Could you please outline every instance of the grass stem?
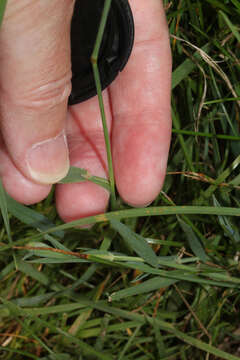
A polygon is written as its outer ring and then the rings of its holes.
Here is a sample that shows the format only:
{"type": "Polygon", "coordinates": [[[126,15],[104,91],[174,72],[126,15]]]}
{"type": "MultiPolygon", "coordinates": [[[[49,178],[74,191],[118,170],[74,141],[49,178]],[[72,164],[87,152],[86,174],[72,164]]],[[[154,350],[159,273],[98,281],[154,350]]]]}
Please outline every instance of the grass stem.
{"type": "Polygon", "coordinates": [[[108,165],[109,177],[111,196],[110,203],[111,201],[111,208],[112,210],[116,209],[116,200],[115,183],[113,165],[112,161],[111,146],[109,134],[106,121],[106,117],[103,100],[102,93],[101,81],[98,66],[98,60],[99,52],[107,20],[111,4],[111,0],[105,0],[103,11],[96,40],[93,52],[91,57],[91,61],[93,69],[94,77],[96,85],[99,104],[101,115],[104,135],[105,143],[107,154],[108,165]]]}

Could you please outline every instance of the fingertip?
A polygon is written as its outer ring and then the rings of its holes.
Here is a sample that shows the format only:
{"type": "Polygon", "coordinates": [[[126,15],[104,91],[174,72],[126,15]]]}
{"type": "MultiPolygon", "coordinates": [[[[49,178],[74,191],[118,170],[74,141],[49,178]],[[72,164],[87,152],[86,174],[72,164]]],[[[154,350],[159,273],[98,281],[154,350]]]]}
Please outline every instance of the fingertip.
{"type": "Polygon", "coordinates": [[[159,194],[161,190],[163,183],[164,179],[165,171],[164,171],[159,175],[153,172],[151,176],[144,177],[144,174],[141,175],[135,174],[134,180],[132,180],[131,176],[127,178],[121,179],[117,182],[118,191],[123,201],[132,207],[136,208],[140,208],[149,206],[156,198],[159,194]],[[143,180],[139,179],[143,177],[143,180]]]}
{"type": "Polygon", "coordinates": [[[116,184],[120,195],[125,202],[134,207],[144,207],[150,204],[158,195],[162,187],[164,180],[166,171],[168,154],[170,139],[170,122],[160,123],[151,123],[150,125],[143,121],[136,126],[133,124],[126,125],[120,129],[119,125],[113,130],[116,132],[113,150],[114,167],[116,178],[116,184]]]}
{"type": "Polygon", "coordinates": [[[97,215],[105,212],[108,206],[109,194],[105,189],[93,183],[87,182],[72,184],[58,184],[56,187],[56,205],[58,213],[61,218],[64,222],[68,222],[72,221],[86,217],[97,215]]]}
{"type": "Polygon", "coordinates": [[[0,174],[4,188],[9,195],[17,201],[26,205],[31,205],[41,201],[48,196],[51,189],[51,185],[43,185],[34,183],[23,175],[15,166],[8,155],[0,138],[0,174]]]}
{"type": "Polygon", "coordinates": [[[16,169],[10,173],[6,173],[2,175],[2,182],[5,189],[8,194],[14,199],[20,203],[27,205],[32,205],[37,203],[41,201],[46,198],[51,190],[51,185],[42,185],[31,182],[30,180],[26,178],[16,169]]]}
{"type": "Polygon", "coordinates": [[[15,200],[25,205],[33,205],[41,201],[47,197],[51,189],[51,185],[47,186],[39,185],[31,183],[28,179],[22,177],[21,179],[16,179],[10,178],[12,179],[6,179],[3,177],[2,179],[3,185],[7,193],[15,200]],[[15,187],[18,186],[18,188],[15,187]]]}

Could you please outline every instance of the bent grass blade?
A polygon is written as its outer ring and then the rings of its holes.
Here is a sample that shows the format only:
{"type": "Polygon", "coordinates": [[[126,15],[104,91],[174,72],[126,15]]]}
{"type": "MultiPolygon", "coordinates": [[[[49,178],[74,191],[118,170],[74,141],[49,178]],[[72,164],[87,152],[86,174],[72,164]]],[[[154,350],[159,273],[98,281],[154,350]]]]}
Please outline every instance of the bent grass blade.
{"type": "Polygon", "coordinates": [[[101,82],[100,77],[98,66],[98,60],[99,52],[106,24],[110,8],[112,0],[105,0],[104,7],[101,19],[97,36],[93,52],[91,58],[92,65],[94,76],[97,92],[102,120],[103,129],[107,154],[108,165],[109,175],[109,179],[111,191],[111,206],[112,210],[116,209],[116,200],[115,183],[113,167],[111,149],[110,139],[107,126],[103,99],[102,94],[101,82]]]}
{"type": "Polygon", "coordinates": [[[87,170],[82,168],[79,168],[71,166],[68,173],[64,178],[59,181],[60,184],[75,183],[77,183],[85,181],[90,181],[100,186],[101,186],[107,190],[110,191],[110,187],[109,182],[105,179],[100,177],[94,176],[87,170]]]}

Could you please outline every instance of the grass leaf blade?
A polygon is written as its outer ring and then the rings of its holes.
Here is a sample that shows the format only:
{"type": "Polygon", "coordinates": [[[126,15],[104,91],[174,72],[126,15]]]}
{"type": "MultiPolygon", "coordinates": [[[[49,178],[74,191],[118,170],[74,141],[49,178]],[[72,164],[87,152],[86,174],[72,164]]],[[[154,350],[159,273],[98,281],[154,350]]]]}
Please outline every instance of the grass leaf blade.
{"type": "Polygon", "coordinates": [[[1,0],[0,3],[0,26],[1,26],[3,19],[6,6],[7,2],[7,0],[1,0]]]}
{"type": "MultiPolygon", "coordinates": [[[[14,216],[25,224],[41,230],[42,231],[46,231],[56,225],[51,222],[48,218],[36,211],[30,208],[19,203],[13,199],[8,195],[6,195],[7,205],[9,212],[14,216]]],[[[60,238],[63,238],[64,234],[65,233],[61,230],[57,230],[53,233],[60,238]]]]}
{"type": "Polygon", "coordinates": [[[109,183],[106,179],[99,177],[91,175],[86,169],[79,168],[71,166],[68,173],[64,178],[59,181],[60,184],[77,183],[83,182],[86,181],[90,181],[100,186],[101,186],[107,190],[110,191],[110,187],[109,183]]]}
{"type": "Polygon", "coordinates": [[[186,235],[189,245],[193,252],[201,261],[206,262],[207,260],[207,256],[200,241],[195,234],[192,229],[186,222],[179,218],[178,219],[178,220],[182,229],[186,235]]]}
{"type": "Polygon", "coordinates": [[[156,255],[150,246],[145,239],[141,236],[132,231],[131,229],[119,221],[115,220],[111,220],[111,224],[114,229],[120,234],[130,247],[132,249],[149,264],[155,267],[158,265],[158,259],[156,255]]]}
{"type": "Polygon", "coordinates": [[[111,301],[116,301],[131,296],[138,295],[149,292],[159,289],[167,287],[177,282],[179,280],[163,278],[159,276],[151,279],[147,280],[142,283],[116,292],[110,295],[109,299],[111,299],[111,301]]]}
{"type": "Polygon", "coordinates": [[[12,240],[10,226],[8,212],[8,206],[6,198],[6,193],[3,187],[3,185],[1,179],[0,180],[0,207],[4,223],[9,241],[11,244],[12,242],[12,240]]]}

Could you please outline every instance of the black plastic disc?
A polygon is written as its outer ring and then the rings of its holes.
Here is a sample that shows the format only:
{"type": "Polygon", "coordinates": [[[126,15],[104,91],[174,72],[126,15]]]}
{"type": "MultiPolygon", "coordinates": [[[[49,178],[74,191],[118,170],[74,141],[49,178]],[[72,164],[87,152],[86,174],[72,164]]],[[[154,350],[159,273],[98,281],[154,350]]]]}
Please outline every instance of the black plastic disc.
{"type": "MultiPolygon", "coordinates": [[[[96,94],[96,88],[90,59],[95,43],[104,4],[104,0],[76,0],[71,27],[71,48],[72,70],[72,91],[69,100],[69,104],[72,105],[88,99],[96,94]]],[[[126,64],[131,53],[134,39],[134,24],[131,9],[127,0],[112,0],[111,6],[98,58],[98,65],[100,74],[102,89],[105,89],[116,77],[126,64]]]]}

